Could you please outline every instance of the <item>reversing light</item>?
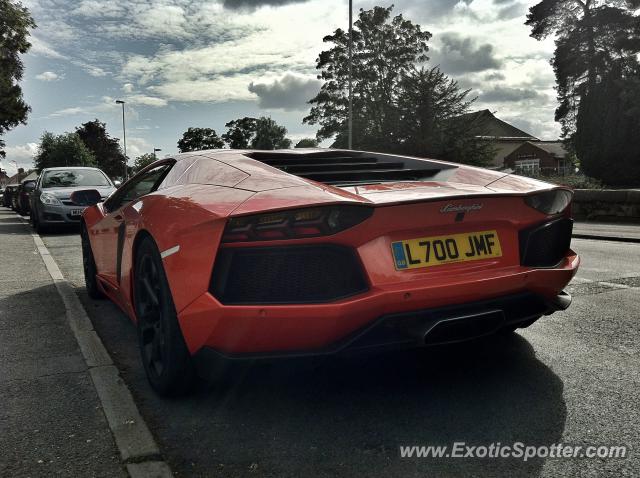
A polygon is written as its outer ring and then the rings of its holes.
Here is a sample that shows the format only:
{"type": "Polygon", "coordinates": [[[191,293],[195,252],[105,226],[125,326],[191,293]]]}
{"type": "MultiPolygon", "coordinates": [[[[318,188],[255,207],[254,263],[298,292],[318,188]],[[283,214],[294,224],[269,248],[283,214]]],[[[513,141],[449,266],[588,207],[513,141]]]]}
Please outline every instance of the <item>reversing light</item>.
{"type": "Polygon", "coordinates": [[[525,197],[525,203],[529,206],[545,214],[550,215],[558,214],[566,209],[571,202],[573,195],[571,191],[561,189],[556,190],[551,190],[525,197]]]}
{"type": "Polygon", "coordinates": [[[293,239],[331,235],[350,228],[369,218],[373,212],[373,208],[362,206],[329,206],[325,207],[309,208],[248,216],[243,216],[230,218],[226,226],[222,239],[223,243],[293,239]]]}

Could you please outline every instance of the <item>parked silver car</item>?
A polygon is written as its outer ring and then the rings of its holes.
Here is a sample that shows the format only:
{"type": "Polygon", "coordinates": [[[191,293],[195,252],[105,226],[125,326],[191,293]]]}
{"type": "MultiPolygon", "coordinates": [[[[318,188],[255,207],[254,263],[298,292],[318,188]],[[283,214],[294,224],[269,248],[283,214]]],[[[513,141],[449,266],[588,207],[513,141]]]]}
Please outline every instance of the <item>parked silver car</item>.
{"type": "Polygon", "coordinates": [[[78,191],[93,189],[98,191],[103,201],[115,190],[115,186],[105,173],[98,168],[84,167],[58,167],[43,169],[38,178],[35,188],[31,194],[30,201],[31,211],[31,220],[37,232],[41,232],[50,226],[56,225],[75,224],[79,223],[83,211],[86,205],[82,196],[72,194],[78,191]]]}

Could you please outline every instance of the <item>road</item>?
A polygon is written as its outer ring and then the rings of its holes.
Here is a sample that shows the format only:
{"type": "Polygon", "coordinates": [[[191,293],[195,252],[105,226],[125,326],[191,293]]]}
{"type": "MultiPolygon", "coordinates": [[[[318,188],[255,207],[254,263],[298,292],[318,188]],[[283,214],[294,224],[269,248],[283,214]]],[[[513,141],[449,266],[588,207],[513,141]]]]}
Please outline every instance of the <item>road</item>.
{"type": "Polygon", "coordinates": [[[148,387],[138,356],[134,327],[118,309],[107,301],[91,301],[86,295],[83,284],[79,238],[75,232],[46,235],[42,238],[64,274],[74,285],[97,330],[132,391],[141,410],[176,476],[323,476],[521,476],[640,476],[640,462],[637,448],[640,441],[640,409],[637,396],[640,389],[640,244],[575,239],[572,246],[583,256],[582,268],[570,287],[575,301],[568,311],[548,317],[511,337],[498,337],[476,343],[363,359],[254,364],[221,384],[202,383],[194,396],[178,400],[159,400],[148,387]],[[559,442],[580,445],[629,445],[631,456],[625,459],[532,459],[526,462],[515,459],[401,459],[398,447],[406,445],[450,445],[459,441],[470,445],[509,444],[519,441],[529,445],[547,445],[559,442]]]}

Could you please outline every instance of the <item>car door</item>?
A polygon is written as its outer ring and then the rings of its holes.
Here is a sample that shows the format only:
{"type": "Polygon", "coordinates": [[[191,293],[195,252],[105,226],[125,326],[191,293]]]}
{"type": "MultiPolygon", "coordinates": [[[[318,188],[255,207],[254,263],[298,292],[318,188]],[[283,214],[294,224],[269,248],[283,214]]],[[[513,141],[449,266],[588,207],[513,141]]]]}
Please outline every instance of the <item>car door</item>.
{"type": "Polygon", "coordinates": [[[92,231],[98,251],[96,255],[96,264],[99,276],[115,288],[119,288],[121,259],[125,236],[125,216],[124,209],[140,198],[154,191],[173,165],[174,160],[168,160],[136,175],[109,198],[104,204],[105,216],[92,227],[92,231]]]}

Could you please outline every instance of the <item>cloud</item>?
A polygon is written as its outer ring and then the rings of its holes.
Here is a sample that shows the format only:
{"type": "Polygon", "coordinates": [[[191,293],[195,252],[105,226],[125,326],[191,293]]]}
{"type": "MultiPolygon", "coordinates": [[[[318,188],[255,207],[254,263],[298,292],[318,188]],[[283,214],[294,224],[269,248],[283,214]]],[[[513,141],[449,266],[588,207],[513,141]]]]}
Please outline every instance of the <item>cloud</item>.
{"type": "Polygon", "coordinates": [[[499,20],[509,20],[520,17],[524,16],[527,10],[528,6],[524,3],[517,2],[512,4],[508,4],[502,8],[498,10],[497,16],[499,20]]]}
{"type": "Polygon", "coordinates": [[[281,6],[294,3],[302,3],[309,0],[222,0],[223,7],[230,9],[254,9],[259,8],[265,6],[281,6]]]}
{"type": "Polygon", "coordinates": [[[455,14],[468,15],[473,15],[473,11],[469,8],[474,0],[402,0],[394,2],[397,6],[394,10],[394,14],[402,13],[409,17],[417,16],[424,19],[424,26],[432,24],[433,20],[451,16],[455,14]]]}
{"type": "Polygon", "coordinates": [[[81,107],[70,107],[58,110],[48,115],[49,118],[55,118],[68,116],[72,116],[82,114],[87,114],[90,112],[88,109],[81,107]]]}
{"type": "Polygon", "coordinates": [[[527,100],[546,100],[548,96],[533,89],[529,89],[501,86],[497,86],[489,90],[483,91],[479,98],[480,101],[485,102],[492,102],[496,103],[507,102],[517,102],[527,100]]]}
{"type": "Polygon", "coordinates": [[[494,72],[492,73],[486,74],[483,79],[488,82],[501,81],[506,80],[506,75],[500,72],[494,72]]]}
{"type": "Polygon", "coordinates": [[[133,84],[129,83],[125,83],[122,87],[122,91],[126,93],[132,93],[134,88],[133,84]]]}
{"type": "Polygon", "coordinates": [[[158,94],[168,100],[186,102],[215,102],[242,101],[254,99],[248,91],[246,86],[250,81],[251,75],[236,75],[232,76],[224,76],[208,79],[186,79],[177,81],[165,82],[156,86],[149,87],[148,90],[158,94]]]}
{"type": "Polygon", "coordinates": [[[31,47],[29,51],[30,53],[55,59],[67,59],[67,57],[63,55],[58,52],[45,41],[37,37],[32,35],[30,39],[31,47]]]}
{"type": "Polygon", "coordinates": [[[110,17],[115,18],[122,16],[125,12],[124,6],[116,1],[111,1],[107,2],[95,0],[83,0],[70,12],[72,14],[89,18],[106,18],[110,17]]]}
{"type": "Polygon", "coordinates": [[[218,102],[255,100],[256,96],[247,89],[248,85],[257,78],[279,78],[289,72],[305,75],[316,73],[313,64],[322,45],[322,37],[327,28],[320,23],[329,6],[320,5],[320,9],[307,15],[318,21],[304,27],[296,23],[305,7],[295,4],[276,18],[259,10],[247,16],[252,18],[252,26],[244,30],[246,34],[241,38],[224,38],[217,41],[191,45],[186,48],[167,47],[159,49],[154,55],[130,54],[122,66],[119,79],[144,87],[147,91],[171,101],[195,101],[218,102]]]}
{"type": "Polygon", "coordinates": [[[273,81],[261,82],[250,82],[248,90],[258,96],[258,103],[261,108],[270,109],[282,109],[287,111],[308,109],[307,102],[317,94],[322,83],[314,77],[310,77],[291,73],[287,73],[282,77],[273,81]]]}
{"type": "MultiPolygon", "coordinates": [[[[109,96],[103,96],[98,103],[87,105],[69,107],[55,111],[46,116],[47,119],[65,117],[70,116],[83,115],[87,116],[105,113],[119,109],[120,105],[115,104],[115,99],[109,96]]],[[[137,113],[132,108],[128,108],[131,114],[137,117],[137,113]]]]}
{"type": "Polygon", "coordinates": [[[486,43],[478,45],[475,40],[469,37],[463,37],[456,33],[445,33],[439,36],[441,47],[433,51],[432,58],[432,62],[439,64],[446,73],[455,74],[460,73],[477,72],[492,69],[497,69],[502,66],[502,62],[495,57],[493,44],[486,43]]]}
{"type": "Polygon", "coordinates": [[[127,155],[130,159],[130,161],[143,154],[152,153],[154,146],[149,141],[144,138],[138,137],[127,138],[127,155]]]}
{"type": "Polygon", "coordinates": [[[30,142],[25,144],[13,146],[6,146],[4,149],[6,153],[6,157],[4,160],[0,160],[0,168],[6,170],[8,175],[11,176],[17,173],[17,169],[14,161],[21,167],[27,170],[33,167],[33,158],[37,152],[38,148],[38,143],[30,142]]]}
{"type": "Polygon", "coordinates": [[[162,107],[167,105],[168,103],[166,99],[150,96],[138,94],[134,95],[126,96],[125,101],[134,105],[140,105],[156,107],[162,107]]]}
{"type": "Polygon", "coordinates": [[[108,72],[99,67],[87,64],[82,64],[81,66],[90,76],[97,77],[103,77],[108,75],[108,72]]]}
{"type": "Polygon", "coordinates": [[[63,76],[51,71],[45,71],[35,76],[35,78],[42,81],[49,82],[60,80],[64,77],[63,76]]]}

